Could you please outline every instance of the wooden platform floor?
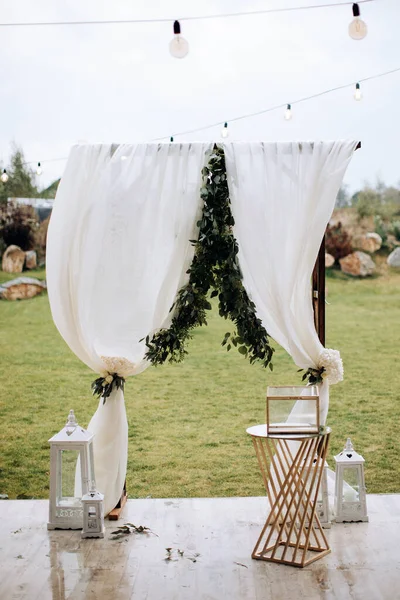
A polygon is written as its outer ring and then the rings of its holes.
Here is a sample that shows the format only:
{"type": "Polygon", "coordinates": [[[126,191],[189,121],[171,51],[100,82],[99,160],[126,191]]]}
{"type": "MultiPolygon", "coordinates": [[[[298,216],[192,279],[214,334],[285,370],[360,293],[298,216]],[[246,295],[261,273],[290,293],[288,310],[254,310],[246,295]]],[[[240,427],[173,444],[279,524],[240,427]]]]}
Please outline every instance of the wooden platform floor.
{"type": "Polygon", "coordinates": [[[267,513],[266,498],[176,499],[169,500],[157,499],[130,500],[125,507],[122,522],[108,522],[105,540],[81,540],[79,531],[46,531],[48,503],[40,500],[0,501],[0,600],[129,600],[249,600],[320,600],[400,600],[400,495],[368,495],[369,523],[336,524],[327,533],[332,550],[330,555],[304,569],[299,569],[252,560],[250,556],[267,513]],[[109,533],[125,521],[149,527],[158,535],[133,534],[121,541],[113,541],[109,533]],[[173,560],[165,560],[167,547],[173,548],[173,560]],[[177,553],[177,549],[183,550],[183,557],[177,553]]]}

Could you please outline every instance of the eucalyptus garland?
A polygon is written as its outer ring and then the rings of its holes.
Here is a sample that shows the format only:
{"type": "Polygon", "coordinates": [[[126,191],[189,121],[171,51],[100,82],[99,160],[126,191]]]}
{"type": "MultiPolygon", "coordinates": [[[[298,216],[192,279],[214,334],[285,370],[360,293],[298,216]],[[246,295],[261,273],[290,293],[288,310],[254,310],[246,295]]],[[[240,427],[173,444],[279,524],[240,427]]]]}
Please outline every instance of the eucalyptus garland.
{"type": "Polygon", "coordinates": [[[203,182],[200,194],[204,202],[201,220],[197,224],[199,228],[198,240],[190,240],[195,247],[194,259],[188,271],[189,281],[178,293],[175,303],[170,309],[175,311],[169,329],[161,329],[151,337],[146,338],[147,351],[146,357],[154,366],[166,362],[180,362],[187,353],[186,344],[195,327],[207,324],[206,311],[212,309],[208,297],[218,297],[219,314],[226,319],[231,319],[236,327],[236,331],[226,333],[221,343],[229,351],[233,345],[252,363],[259,360],[264,367],[274,368],[271,362],[274,350],[270,345],[268,334],[256,314],[255,305],[249,298],[242,284],[242,276],[237,258],[238,246],[232,231],[234,220],[231,212],[224,153],[222,148],[214,147],[207,166],[202,170],[203,182]]]}
{"type": "Polygon", "coordinates": [[[105,372],[102,376],[93,381],[91,385],[92,390],[92,394],[103,398],[103,404],[105,404],[107,398],[110,396],[113,389],[115,387],[124,391],[125,379],[116,373],[105,372]]]}
{"type": "MultiPolygon", "coordinates": [[[[306,381],[307,379],[307,385],[313,385],[322,384],[323,382],[323,372],[324,374],[326,368],[322,367],[318,369],[312,368],[308,368],[302,377],[302,381],[306,381]]],[[[304,370],[299,368],[298,372],[302,372],[304,370]]]]}

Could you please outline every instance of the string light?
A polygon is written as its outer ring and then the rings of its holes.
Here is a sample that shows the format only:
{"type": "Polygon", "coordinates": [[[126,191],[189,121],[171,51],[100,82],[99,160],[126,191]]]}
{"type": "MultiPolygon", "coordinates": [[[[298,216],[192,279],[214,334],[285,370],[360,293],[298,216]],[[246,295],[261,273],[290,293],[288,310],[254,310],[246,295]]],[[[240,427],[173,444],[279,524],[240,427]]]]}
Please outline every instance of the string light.
{"type": "Polygon", "coordinates": [[[39,161],[37,164],[36,175],[40,176],[42,173],[41,163],[39,161]]]}
{"type": "Polygon", "coordinates": [[[349,34],[352,39],[356,40],[360,40],[366,37],[367,33],[367,26],[365,22],[360,18],[360,9],[358,4],[354,3],[352,7],[353,18],[354,17],[349,26],[349,34]]]}
{"type": "Polygon", "coordinates": [[[189,51],[189,46],[187,40],[181,36],[181,27],[179,21],[175,20],[173,26],[174,36],[169,45],[170,53],[173,57],[181,59],[185,57],[189,51]]]}
{"type": "Polygon", "coordinates": [[[287,106],[284,114],[284,118],[287,122],[288,121],[292,119],[292,113],[291,104],[287,104],[287,106]]]}
{"type": "MultiPolygon", "coordinates": [[[[182,21],[210,20],[248,16],[256,16],[274,13],[281,13],[304,10],[310,10],[336,7],[340,7],[353,4],[351,2],[330,2],[323,4],[318,4],[298,6],[283,7],[250,11],[243,11],[227,13],[196,15],[189,16],[181,18],[182,21]]],[[[15,27],[38,26],[70,26],[93,25],[103,25],[110,24],[114,25],[127,24],[154,23],[159,23],[170,22],[170,18],[157,18],[153,19],[139,19],[101,20],[62,21],[50,22],[16,22],[0,23],[0,27],[15,27]]],[[[359,0],[359,4],[370,2],[374,2],[377,0],[359,0]]]]}
{"type": "Polygon", "coordinates": [[[1,180],[3,183],[7,183],[7,182],[9,178],[8,173],[7,175],[6,169],[4,169],[2,174],[1,176],[1,180]]]}
{"type": "MultiPolygon", "coordinates": [[[[302,103],[341,90],[349,88],[354,88],[354,82],[353,82],[327,89],[323,91],[292,101],[292,105],[302,103]]],[[[277,104],[277,105],[257,111],[230,118],[230,123],[246,119],[260,116],[283,108],[288,105],[282,104],[277,104]]],[[[203,126],[177,132],[175,132],[175,136],[180,136],[195,133],[220,126],[220,122],[214,122],[203,126]]],[[[359,82],[371,81],[380,78],[396,73],[400,73],[400,67],[374,75],[360,79],[359,82]]],[[[166,139],[166,136],[154,138],[150,141],[160,141],[166,139]]]]}
{"type": "Polygon", "coordinates": [[[227,138],[229,135],[228,127],[228,123],[226,122],[225,122],[221,131],[221,137],[223,138],[227,138]]]}
{"type": "MultiPolygon", "coordinates": [[[[254,112],[230,118],[230,122],[232,122],[259,116],[284,108],[286,105],[286,112],[290,107],[290,112],[293,104],[297,104],[302,102],[321,97],[330,93],[348,88],[356,88],[354,94],[359,90],[361,96],[360,82],[370,81],[400,72],[400,67],[396,68],[360,79],[358,83],[354,84],[354,82],[341,85],[292,101],[291,105],[285,104],[280,104],[254,112]]],[[[186,135],[220,126],[220,122],[215,122],[189,130],[181,131],[175,133],[175,137],[178,136],[186,135]]],[[[63,157],[48,159],[41,161],[46,163],[62,161],[66,161],[69,157],[65,156],[63,157]]],[[[221,133],[222,137],[228,137],[229,133],[227,129],[229,123],[225,122],[221,133]]],[[[164,137],[154,138],[148,141],[155,142],[165,140],[169,136],[162,136],[164,137]]],[[[4,182],[3,176],[6,174],[8,181],[8,177],[5,168],[0,178],[4,182]]],[[[34,163],[36,161],[27,161],[22,164],[26,165],[34,163]]],[[[170,136],[170,141],[174,142],[174,136],[170,136]]]]}
{"type": "Polygon", "coordinates": [[[359,83],[356,83],[354,95],[354,99],[358,101],[359,101],[362,99],[362,95],[359,83]]]}

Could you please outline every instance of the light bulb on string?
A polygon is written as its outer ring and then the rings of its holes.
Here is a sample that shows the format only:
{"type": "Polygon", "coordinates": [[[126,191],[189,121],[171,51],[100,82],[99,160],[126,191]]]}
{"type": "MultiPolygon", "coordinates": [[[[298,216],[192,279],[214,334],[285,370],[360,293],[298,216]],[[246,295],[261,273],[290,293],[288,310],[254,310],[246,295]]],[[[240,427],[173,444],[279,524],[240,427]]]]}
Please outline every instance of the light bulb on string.
{"type": "Polygon", "coordinates": [[[171,135],[170,140],[171,143],[174,142],[174,137],[172,136],[171,135]]]}
{"type": "Polygon", "coordinates": [[[184,58],[188,54],[189,50],[189,46],[187,40],[181,36],[181,27],[179,21],[175,20],[173,26],[174,36],[169,45],[170,54],[176,58],[184,58]]]}
{"type": "Polygon", "coordinates": [[[355,40],[360,40],[366,37],[368,31],[366,23],[360,18],[360,9],[358,4],[354,3],[352,6],[353,17],[354,17],[350,24],[348,29],[350,37],[355,40]]]}
{"type": "Polygon", "coordinates": [[[359,83],[356,83],[354,95],[354,99],[357,101],[359,101],[362,99],[362,95],[359,83]]]}
{"type": "Polygon", "coordinates": [[[226,122],[225,122],[221,131],[221,137],[223,138],[227,138],[229,135],[228,127],[228,123],[226,122]]]}
{"type": "Polygon", "coordinates": [[[4,169],[2,174],[1,176],[1,180],[3,183],[7,183],[7,182],[9,178],[8,173],[7,175],[6,169],[4,169]]]}
{"type": "Polygon", "coordinates": [[[42,173],[41,163],[39,162],[38,162],[36,171],[36,175],[40,176],[42,173]]]}
{"type": "Polygon", "coordinates": [[[287,104],[287,107],[284,114],[284,119],[288,121],[292,119],[292,113],[291,104],[287,104]]]}

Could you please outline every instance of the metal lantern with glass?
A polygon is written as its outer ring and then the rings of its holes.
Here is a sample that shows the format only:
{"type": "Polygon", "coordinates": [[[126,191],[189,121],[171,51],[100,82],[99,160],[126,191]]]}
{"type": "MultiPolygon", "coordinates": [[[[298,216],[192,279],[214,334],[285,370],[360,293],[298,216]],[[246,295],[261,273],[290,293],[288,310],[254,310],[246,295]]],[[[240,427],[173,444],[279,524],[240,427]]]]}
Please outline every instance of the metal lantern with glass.
{"type": "Polygon", "coordinates": [[[319,433],[320,425],[319,391],[317,386],[269,386],[267,389],[266,416],[267,432],[269,435],[276,434],[312,434],[319,433]]]}
{"type": "Polygon", "coordinates": [[[368,521],[366,501],[366,491],[364,473],[364,458],[355,451],[350,438],[348,438],[345,446],[342,452],[335,456],[335,522],[341,522],[368,521]]]}
{"type": "Polygon", "coordinates": [[[73,410],[70,410],[67,422],[64,428],[50,439],[50,493],[48,529],[82,529],[83,519],[82,496],[89,492],[89,482],[95,481],[93,453],[93,435],[78,425],[73,410]]]}

